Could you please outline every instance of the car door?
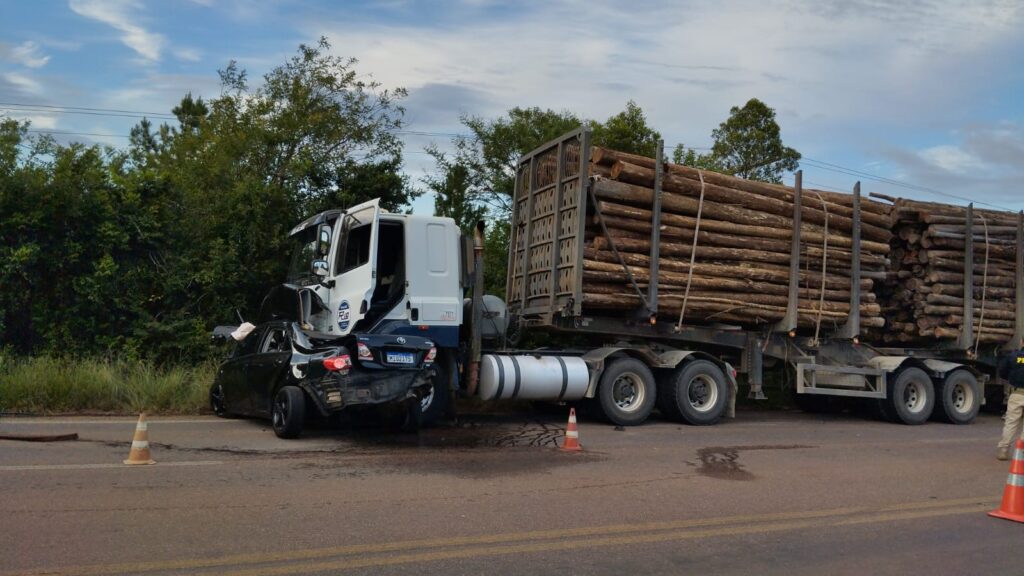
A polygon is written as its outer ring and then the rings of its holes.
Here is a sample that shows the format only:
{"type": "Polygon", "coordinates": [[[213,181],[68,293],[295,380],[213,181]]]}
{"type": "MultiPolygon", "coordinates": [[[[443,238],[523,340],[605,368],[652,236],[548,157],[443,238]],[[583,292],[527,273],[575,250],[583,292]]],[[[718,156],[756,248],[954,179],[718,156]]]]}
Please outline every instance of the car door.
{"type": "Polygon", "coordinates": [[[253,413],[259,415],[269,415],[270,409],[271,395],[278,382],[284,377],[284,373],[290,366],[292,351],[291,343],[287,324],[273,324],[268,326],[261,339],[258,351],[247,364],[247,393],[253,413]]]}
{"type": "Polygon", "coordinates": [[[265,330],[263,326],[251,332],[246,338],[236,344],[235,349],[231,357],[221,365],[217,380],[222,384],[227,407],[230,412],[238,414],[247,414],[251,413],[252,404],[247,387],[247,375],[248,365],[256,355],[265,330]]]}
{"type": "Polygon", "coordinates": [[[379,200],[374,200],[361,204],[346,212],[341,221],[342,242],[335,256],[334,275],[333,280],[336,287],[333,291],[336,296],[328,305],[335,315],[329,331],[344,335],[350,333],[357,322],[365,316],[375,287],[377,270],[376,261],[379,226],[379,200]]]}

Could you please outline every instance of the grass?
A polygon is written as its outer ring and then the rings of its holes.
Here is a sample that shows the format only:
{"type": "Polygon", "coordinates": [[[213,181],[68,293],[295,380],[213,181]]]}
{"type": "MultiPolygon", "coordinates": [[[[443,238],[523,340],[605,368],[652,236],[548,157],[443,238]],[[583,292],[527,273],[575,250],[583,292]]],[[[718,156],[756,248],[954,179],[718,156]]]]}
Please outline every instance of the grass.
{"type": "Polygon", "coordinates": [[[147,361],[69,358],[46,356],[23,358],[0,354],[0,412],[31,413],[40,414],[97,412],[123,414],[136,414],[140,412],[172,414],[196,414],[208,409],[208,391],[214,375],[215,365],[211,363],[195,366],[177,366],[159,367],[147,361]]]}

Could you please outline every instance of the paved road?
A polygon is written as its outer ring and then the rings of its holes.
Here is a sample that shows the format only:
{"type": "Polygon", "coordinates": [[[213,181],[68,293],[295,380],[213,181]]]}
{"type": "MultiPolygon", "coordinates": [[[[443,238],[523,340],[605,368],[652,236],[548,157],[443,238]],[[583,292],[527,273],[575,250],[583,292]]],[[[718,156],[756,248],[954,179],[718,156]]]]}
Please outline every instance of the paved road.
{"type": "Polygon", "coordinates": [[[0,440],[0,574],[416,574],[860,574],[1024,574],[1020,554],[1024,525],[989,518],[983,513],[998,504],[1008,465],[993,459],[1000,419],[984,415],[973,425],[898,426],[847,416],[815,416],[798,413],[741,412],[739,418],[705,429],[658,422],[622,431],[596,422],[581,422],[582,453],[563,453],[554,448],[564,426],[561,416],[479,415],[464,417],[459,426],[432,430],[417,437],[384,435],[373,431],[319,431],[299,441],[280,441],[263,422],[206,418],[153,418],[148,429],[157,466],[123,468],[134,423],[124,418],[0,419],[0,434],[79,433],[79,441],[41,444],[0,440]]]}

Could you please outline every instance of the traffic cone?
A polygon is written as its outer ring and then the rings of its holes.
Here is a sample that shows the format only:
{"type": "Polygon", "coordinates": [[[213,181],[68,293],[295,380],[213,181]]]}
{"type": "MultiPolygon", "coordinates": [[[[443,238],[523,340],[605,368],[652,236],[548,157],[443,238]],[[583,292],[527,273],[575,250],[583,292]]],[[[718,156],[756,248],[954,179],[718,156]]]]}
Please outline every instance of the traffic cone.
{"type": "Polygon", "coordinates": [[[129,456],[123,463],[127,465],[147,465],[157,463],[151,457],[148,439],[148,428],[144,413],[141,413],[135,430],[129,456]]]}
{"type": "Polygon", "coordinates": [[[1016,443],[1006,485],[1004,491],[1001,505],[999,509],[987,513],[991,516],[1024,523],[1024,439],[1019,439],[1016,443]]]}
{"type": "Polygon", "coordinates": [[[582,451],[582,447],[579,443],[578,437],[579,439],[576,417],[574,408],[571,408],[568,420],[568,423],[565,435],[565,439],[561,448],[563,451],[582,451]]]}

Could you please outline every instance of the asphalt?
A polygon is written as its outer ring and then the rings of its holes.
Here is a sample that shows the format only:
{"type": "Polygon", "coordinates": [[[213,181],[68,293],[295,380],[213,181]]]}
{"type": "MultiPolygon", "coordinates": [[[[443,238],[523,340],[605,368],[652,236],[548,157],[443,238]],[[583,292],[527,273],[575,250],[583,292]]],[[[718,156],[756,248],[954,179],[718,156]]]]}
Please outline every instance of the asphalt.
{"type": "Polygon", "coordinates": [[[135,422],[129,418],[0,418],[0,435],[79,434],[79,440],[41,443],[0,440],[0,574],[632,574],[1024,574],[1017,551],[1024,540],[1024,525],[992,518],[984,513],[999,504],[1009,466],[993,457],[1002,421],[986,414],[967,427],[935,423],[912,427],[883,423],[855,416],[748,411],[712,427],[692,427],[657,421],[624,431],[596,421],[580,421],[581,453],[559,451],[565,416],[520,413],[464,415],[457,424],[406,436],[375,430],[316,430],[296,441],[278,440],[263,421],[205,418],[151,418],[148,429],[155,466],[124,467],[135,422]]]}

